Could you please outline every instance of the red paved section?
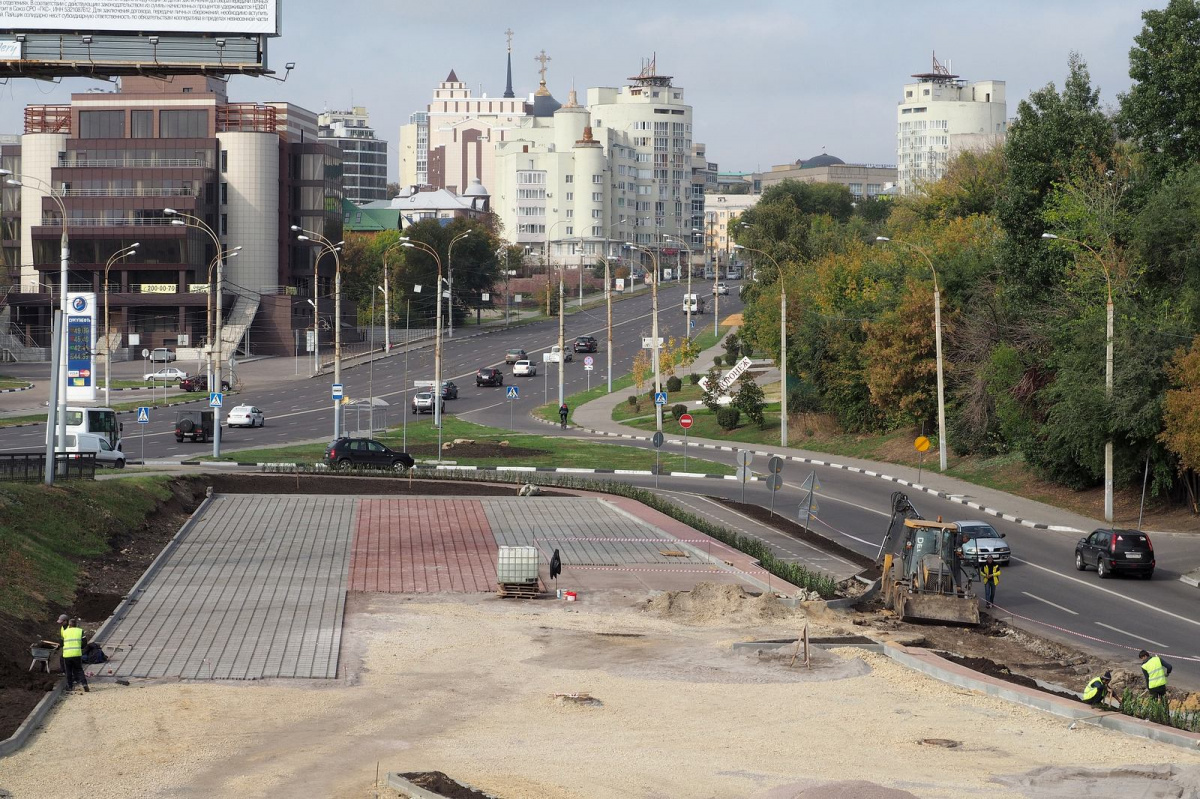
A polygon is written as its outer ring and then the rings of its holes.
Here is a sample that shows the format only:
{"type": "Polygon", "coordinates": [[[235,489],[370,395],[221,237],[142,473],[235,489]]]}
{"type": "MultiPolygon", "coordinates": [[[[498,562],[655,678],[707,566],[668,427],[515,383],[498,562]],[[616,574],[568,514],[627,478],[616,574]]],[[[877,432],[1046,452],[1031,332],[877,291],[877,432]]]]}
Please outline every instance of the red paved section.
{"type": "Polygon", "coordinates": [[[470,499],[381,499],[361,499],[351,557],[348,590],[393,593],[449,592],[488,592],[496,590],[498,548],[481,503],[470,499]]]}

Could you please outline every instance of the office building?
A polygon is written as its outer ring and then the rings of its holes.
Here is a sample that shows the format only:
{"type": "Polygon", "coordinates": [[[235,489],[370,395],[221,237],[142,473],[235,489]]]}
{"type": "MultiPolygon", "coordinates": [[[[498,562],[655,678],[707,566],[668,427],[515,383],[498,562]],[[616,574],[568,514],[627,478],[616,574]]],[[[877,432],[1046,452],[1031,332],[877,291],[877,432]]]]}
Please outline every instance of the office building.
{"type": "Polygon", "coordinates": [[[388,145],[386,141],[376,137],[376,132],[368,126],[369,117],[366,107],[355,106],[349,111],[324,111],[318,117],[318,134],[321,142],[338,147],[342,156],[343,191],[345,199],[358,205],[387,199],[387,161],[388,145]]]}
{"type": "Polygon", "coordinates": [[[897,168],[893,165],[847,163],[837,157],[823,153],[808,159],[799,160],[793,164],[776,165],[768,172],[756,174],[757,182],[765,190],[786,180],[792,180],[804,183],[833,183],[846,186],[855,199],[872,198],[884,195],[897,182],[897,168]]]}

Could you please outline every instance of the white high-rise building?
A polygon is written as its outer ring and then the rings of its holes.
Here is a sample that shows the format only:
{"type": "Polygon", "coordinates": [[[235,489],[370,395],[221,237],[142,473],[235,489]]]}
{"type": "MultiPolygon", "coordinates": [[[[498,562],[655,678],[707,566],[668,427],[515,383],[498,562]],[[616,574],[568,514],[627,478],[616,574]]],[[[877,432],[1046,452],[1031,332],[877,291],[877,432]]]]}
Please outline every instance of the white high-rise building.
{"type": "Polygon", "coordinates": [[[354,106],[351,111],[325,111],[318,116],[318,135],[321,142],[337,147],[342,152],[344,198],[359,205],[386,199],[387,167],[387,141],[376,138],[376,133],[368,124],[369,116],[366,107],[354,106]]]}
{"type": "Polygon", "coordinates": [[[934,56],[932,72],[912,75],[919,81],[905,85],[903,98],[897,107],[897,181],[900,194],[912,194],[920,191],[923,184],[935,182],[943,177],[949,164],[958,153],[967,150],[983,150],[1002,142],[1006,132],[1006,117],[1005,81],[981,81],[970,83],[951,73],[948,62],[944,67],[934,56]]]}

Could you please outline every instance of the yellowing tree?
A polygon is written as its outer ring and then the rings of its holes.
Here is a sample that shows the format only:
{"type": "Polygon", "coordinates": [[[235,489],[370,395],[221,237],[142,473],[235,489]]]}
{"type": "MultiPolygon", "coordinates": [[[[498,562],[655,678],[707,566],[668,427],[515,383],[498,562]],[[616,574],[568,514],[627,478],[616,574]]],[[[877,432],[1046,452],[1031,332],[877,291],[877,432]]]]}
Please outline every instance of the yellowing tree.
{"type": "Polygon", "coordinates": [[[1166,368],[1173,387],[1165,393],[1163,408],[1164,429],[1158,439],[1178,458],[1184,484],[1187,489],[1193,513],[1200,512],[1200,504],[1197,500],[1197,472],[1200,467],[1200,336],[1196,336],[1188,350],[1180,349],[1166,368]]]}
{"type": "Polygon", "coordinates": [[[634,385],[639,395],[643,393],[648,380],[652,377],[652,367],[651,358],[648,350],[644,349],[638,351],[633,360],[632,367],[632,374],[634,385]]]}

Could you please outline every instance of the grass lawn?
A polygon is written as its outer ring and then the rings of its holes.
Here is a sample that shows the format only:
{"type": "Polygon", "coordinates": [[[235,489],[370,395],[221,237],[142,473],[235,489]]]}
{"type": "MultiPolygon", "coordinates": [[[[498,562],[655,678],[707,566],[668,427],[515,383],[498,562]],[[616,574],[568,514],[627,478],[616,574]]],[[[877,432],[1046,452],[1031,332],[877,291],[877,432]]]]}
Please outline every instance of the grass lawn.
{"type": "MultiPolygon", "coordinates": [[[[655,453],[637,448],[581,440],[569,435],[544,435],[513,434],[508,431],[459,420],[447,415],[444,419],[443,442],[452,442],[457,438],[470,439],[486,447],[490,454],[481,456],[457,454],[454,449],[444,451],[444,458],[463,465],[484,466],[514,465],[571,468],[651,469],[655,463],[655,453]],[[501,441],[508,441],[507,447],[502,449],[495,445],[501,441]],[[500,454],[506,448],[511,454],[500,454]]],[[[249,462],[289,462],[312,463],[320,461],[326,448],[326,443],[236,451],[219,460],[249,462]]],[[[430,416],[407,424],[407,447],[410,452],[418,450],[418,459],[432,458],[432,454],[419,454],[420,449],[436,448],[438,437],[430,416]]],[[[687,470],[715,474],[733,474],[733,467],[689,456],[687,470]]],[[[403,448],[401,429],[396,428],[375,437],[393,449],[403,448]]],[[[661,466],[663,470],[683,470],[682,455],[662,453],[661,466]]]]}
{"type": "MultiPolygon", "coordinates": [[[[706,408],[689,406],[688,412],[693,418],[693,425],[687,432],[691,436],[727,441],[731,443],[743,443],[760,445],[777,445],[779,441],[779,403],[769,403],[764,414],[764,425],[761,429],[747,420],[743,413],[741,426],[725,432],[717,423],[715,416],[706,408]]],[[[644,430],[656,430],[655,418],[652,411],[649,415],[626,421],[625,424],[644,430]]],[[[676,435],[683,435],[683,430],[668,411],[664,416],[664,430],[676,435]]],[[[648,407],[643,403],[643,411],[648,407]]]]}
{"type": "MultiPolygon", "coordinates": [[[[612,415],[614,421],[624,421],[648,415],[654,416],[654,408],[652,392],[641,395],[637,406],[632,406],[626,401],[621,403],[614,408],[612,415]]],[[[685,378],[682,389],[678,392],[668,392],[668,402],[666,408],[667,414],[672,405],[680,403],[688,404],[690,413],[694,402],[700,400],[703,395],[703,390],[697,385],[692,385],[685,378]]]]}
{"type": "Polygon", "coordinates": [[[29,385],[32,381],[24,379],[0,375],[0,389],[4,389],[23,388],[29,385]]]}

